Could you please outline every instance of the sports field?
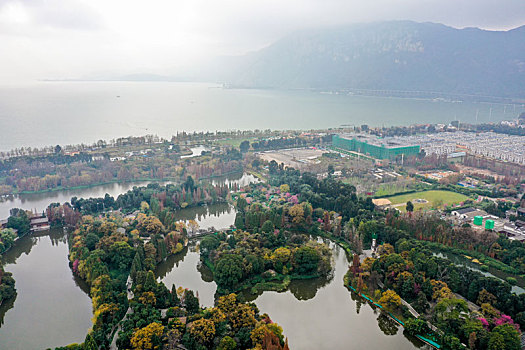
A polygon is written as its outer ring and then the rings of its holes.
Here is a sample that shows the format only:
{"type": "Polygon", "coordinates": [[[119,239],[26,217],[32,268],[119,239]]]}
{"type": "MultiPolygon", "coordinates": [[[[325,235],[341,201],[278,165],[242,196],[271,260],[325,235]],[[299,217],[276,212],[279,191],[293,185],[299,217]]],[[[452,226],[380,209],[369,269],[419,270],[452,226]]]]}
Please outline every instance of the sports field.
{"type": "Polygon", "coordinates": [[[441,208],[446,205],[458,204],[470,198],[465,195],[449,191],[435,190],[430,190],[428,191],[424,191],[390,197],[387,198],[392,202],[392,207],[395,207],[404,212],[406,210],[405,206],[408,201],[412,202],[414,206],[414,210],[423,209],[441,208]]]}

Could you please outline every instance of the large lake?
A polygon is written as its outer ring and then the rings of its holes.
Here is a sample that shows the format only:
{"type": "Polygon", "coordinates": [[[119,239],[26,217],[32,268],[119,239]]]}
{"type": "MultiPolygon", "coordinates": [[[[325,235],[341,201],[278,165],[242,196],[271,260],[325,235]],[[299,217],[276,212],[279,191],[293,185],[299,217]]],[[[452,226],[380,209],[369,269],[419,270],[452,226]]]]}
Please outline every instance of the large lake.
{"type": "Polygon", "coordinates": [[[147,82],[36,82],[29,85],[0,86],[0,126],[2,133],[0,140],[0,150],[8,150],[17,147],[88,143],[103,139],[107,140],[123,136],[153,134],[169,137],[179,131],[188,131],[242,129],[301,129],[337,127],[343,125],[355,125],[368,124],[373,126],[449,122],[455,119],[465,122],[477,122],[484,122],[515,118],[523,110],[523,106],[465,102],[459,103],[427,100],[323,94],[310,91],[296,91],[224,89],[212,84],[195,83],[147,82]]]}

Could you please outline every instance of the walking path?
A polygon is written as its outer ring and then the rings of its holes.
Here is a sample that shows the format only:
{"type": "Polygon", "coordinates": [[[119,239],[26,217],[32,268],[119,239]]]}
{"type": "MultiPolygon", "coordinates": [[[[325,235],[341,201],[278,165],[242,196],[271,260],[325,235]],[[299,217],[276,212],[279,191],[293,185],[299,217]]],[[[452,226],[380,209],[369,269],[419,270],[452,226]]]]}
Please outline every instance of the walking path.
{"type": "MultiPolygon", "coordinates": [[[[118,333],[121,331],[122,327],[122,323],[127,319],[128,315],[132,314],[133,310],[129,306],[123,318],[119,321],[118,326],[116,330],[113,334],[113,338],[111,343],[110,346],[110,350],[117,350],[116,342],[118,337],[118,333]]],[[[134,298],[134,295],[131,289],[132,284],[131,277],[132,276],[128,276],[128,279],[126,283],[127,290],[127,294],[128,302],[134,298]]]]}

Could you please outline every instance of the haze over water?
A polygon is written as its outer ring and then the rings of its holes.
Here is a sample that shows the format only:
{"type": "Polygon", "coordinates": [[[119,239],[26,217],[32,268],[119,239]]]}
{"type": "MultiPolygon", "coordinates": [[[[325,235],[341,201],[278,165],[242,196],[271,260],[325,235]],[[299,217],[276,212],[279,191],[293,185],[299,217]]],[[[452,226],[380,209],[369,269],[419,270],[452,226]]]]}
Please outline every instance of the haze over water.
{"type": "Polygon", "coordinates": [[[322,94],[310,91],[251,90],[233,89],[223,89],[213,84],[195,83],[147,82],[37,82],[29,85],[0,86],[0,124],[2,131],[0,150],[9,150],[16,147],[40,147],[45,145],[91,143],[101,139],[107,140],[120,137],[153,134],[168,138],[179,131],[200,131],[266,129],[299,129],[322,128],[367,124],[373,126],[407,125],[415,123],[448,123],[454,119],[470,123],[481,122],[497,121],[516,118],[524,106],[465,102],[459,103],[428,100],[322,94]]]}

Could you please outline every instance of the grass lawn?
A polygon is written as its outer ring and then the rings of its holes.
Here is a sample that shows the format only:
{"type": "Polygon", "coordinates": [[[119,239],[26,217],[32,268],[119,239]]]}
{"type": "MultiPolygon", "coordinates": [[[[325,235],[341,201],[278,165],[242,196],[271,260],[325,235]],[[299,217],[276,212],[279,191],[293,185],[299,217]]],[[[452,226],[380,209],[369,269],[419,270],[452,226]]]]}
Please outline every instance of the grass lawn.
{"type": "Polygon", "coordinates": [[[441,208],[445,205],[457,204],[470,198],[462,194],[449,191],[434,190],[430,190],[395,196],[386,198],[391,201],[393,206],[404,212],[406,209],[406,202],[411,201],[414,205],[414,210],[422,209],[441,208]],[[427,201],[427,203],[417,203],[416,199],[422,199],[427,201]]]}
{"type": "Polygon", "coordinates": [[[225,139],[214,141],[218,144],[222,146],[231,146],[237,148],[238,148],[241,143],[246,140],[250,142],[250,144],[256,140],[255,138],[228,138],[230,139],[225,139]]]}

